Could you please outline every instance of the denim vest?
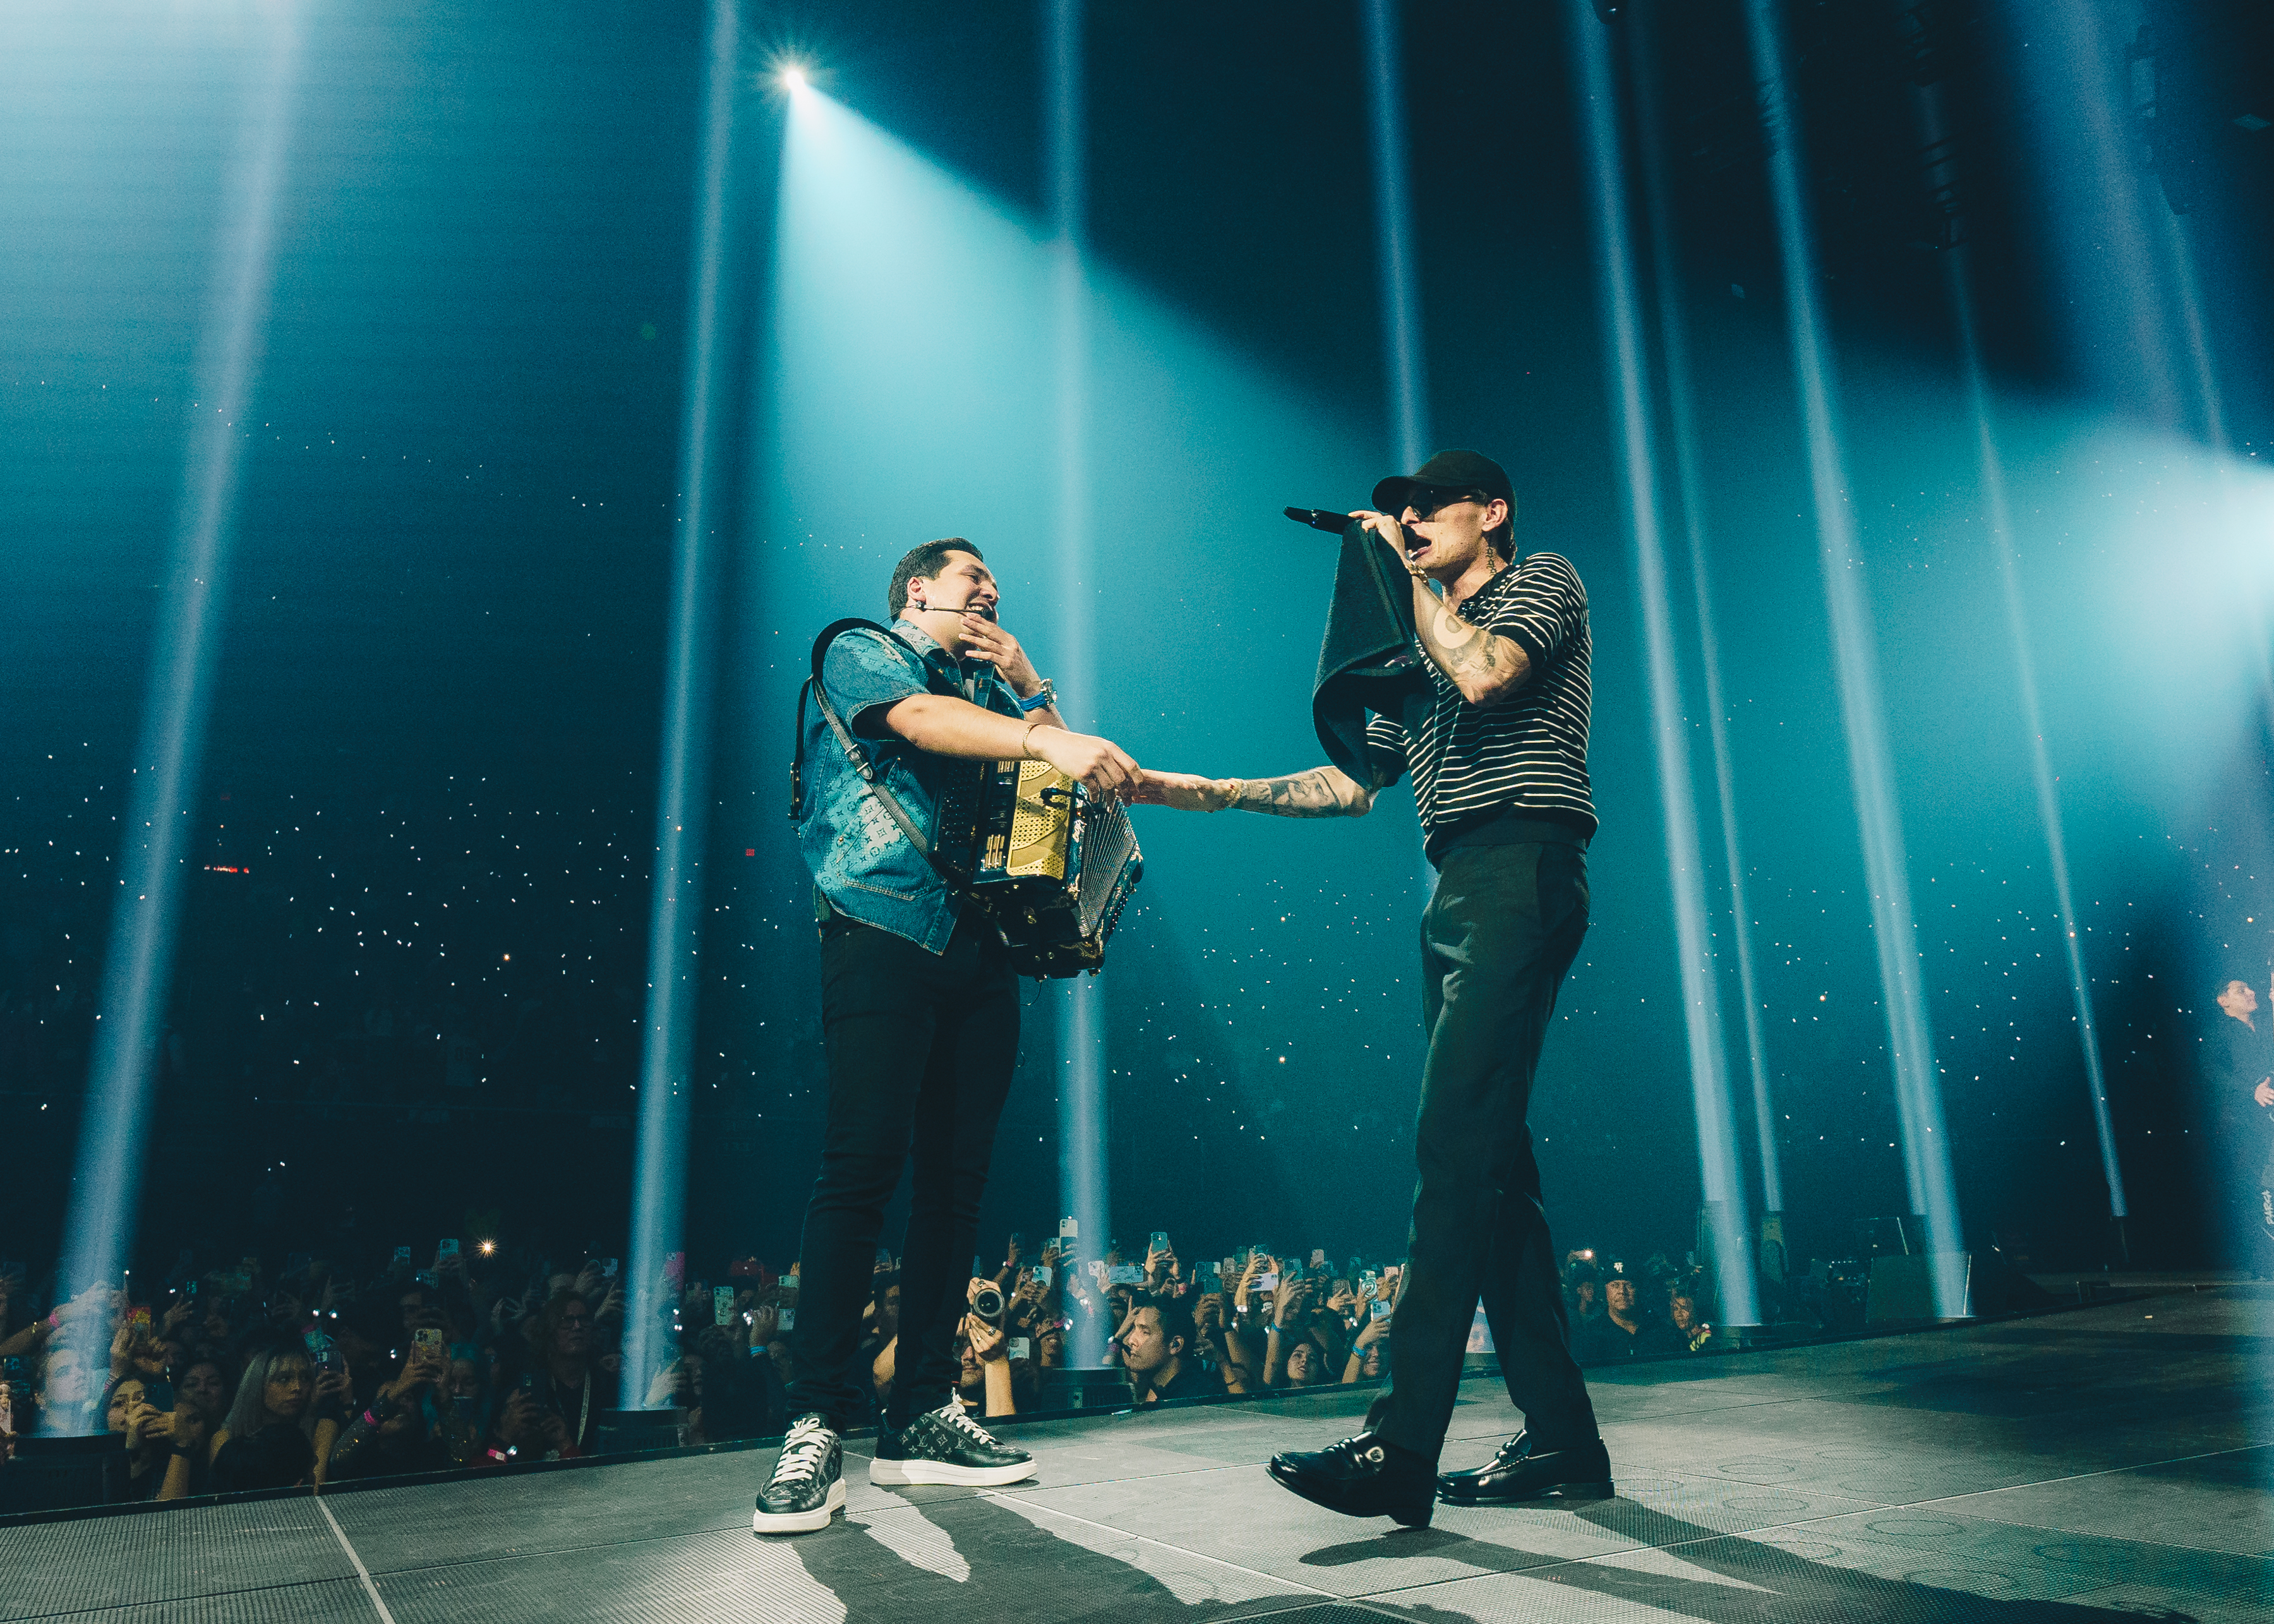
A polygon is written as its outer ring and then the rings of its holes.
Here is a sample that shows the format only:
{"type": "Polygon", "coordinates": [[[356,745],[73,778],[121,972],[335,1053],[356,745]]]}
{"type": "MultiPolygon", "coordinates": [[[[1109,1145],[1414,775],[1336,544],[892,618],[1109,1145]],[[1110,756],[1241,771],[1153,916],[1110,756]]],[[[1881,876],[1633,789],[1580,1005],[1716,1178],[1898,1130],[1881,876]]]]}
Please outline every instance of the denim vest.
{"type": "MultiPolygon", "coordinates": [[[[819,897],[840,914],[908,939],[935,953],[944,952],[958,922],[961,901],[910,843],[849,762],[816,703],[807,710],[802,742],[806,769],[799,844],[819,897]]],[[[825,654],[821,675],[831,701],[877,771],[879,780],[927,835],[934,829],[944,773],[969,765],[919,750],[883,726],[883,713],[903,698],[928,693],[967,698],[990,710],[1014,718],[1022,714],[1014,693],[989,663],[959,663],[917,627],[904,620],[894,624],[892,642],[872,631],[855,630],[838,635],[825,654]]]]}

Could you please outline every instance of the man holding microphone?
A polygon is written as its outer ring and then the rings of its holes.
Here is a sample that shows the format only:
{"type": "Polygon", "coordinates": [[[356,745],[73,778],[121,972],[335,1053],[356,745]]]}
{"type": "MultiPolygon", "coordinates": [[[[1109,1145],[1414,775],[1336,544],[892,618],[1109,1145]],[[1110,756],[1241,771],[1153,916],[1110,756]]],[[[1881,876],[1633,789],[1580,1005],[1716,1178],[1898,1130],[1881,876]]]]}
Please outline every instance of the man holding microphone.
{"type": "Polygon", "coordinates": [[[1420,924],[1427,1044],[1416,1133],[1418,1168],[1407,1272],[1390,1329],[1390,1379],[1358,1435],[1321,1451],[1275,1456],[1271,1475],[1292,1492],[1336,1511],[1426,1526],[1438,1495],[1458,1504],[1600,1499],[1612,1493],[1611,1470],[1569,1334],[1525,1115],[1533,1077],[1557,993],[1589,922],[1585,848],[1597,825],[1587,770],[1590,641],[1585,590],[1568,560],[1546,553],[1515,559],[1513,489],[1500,465],[1473,451],[1440,452],[1412,476],[1381,481],[1372,508],[1352,515],[1398,556],[1412,578],[1416,640],[1428,667],[1397,716],[1372,715],[1366,727],[1367,783],[1331,764],[1282,778],[1214,779],[1148,772],[1134,798],[1189,810],[1240,809],[1291,817],[1363,816],[1379,790],[1410,772],[1438,885],[1420,924]],[[1476,1471],[1436,1473],[1473,1316],[1481,1297],[1510,1397],[1526,1428],[1476,1471]]]}

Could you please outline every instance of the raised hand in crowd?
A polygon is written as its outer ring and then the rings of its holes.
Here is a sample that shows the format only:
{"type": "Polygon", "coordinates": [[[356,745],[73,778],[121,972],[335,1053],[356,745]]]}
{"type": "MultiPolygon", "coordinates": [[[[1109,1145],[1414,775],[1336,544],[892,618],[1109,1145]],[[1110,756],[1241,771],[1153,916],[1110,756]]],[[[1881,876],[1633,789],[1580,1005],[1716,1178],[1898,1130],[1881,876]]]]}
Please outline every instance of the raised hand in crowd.
{"type": "MultiPolygon", "coordinates": [[[[983,1372],[984,1393],[983,1414],[989,1417],[1015,1413],[1005,1330],[974,1313],[965,1315],[959,1330],[983,1372]]],[[[967,1302],[975,1303],[982,1288],[991,1283],[974,1277],[967,1289],[967,1302]]]]}
{"type": "Polygon", "coordinates": [[[523,1299],[501,1296],[493,1305],[489,1320],[493,1335],[501,1337],[508,1335],[510,1328],[518,1326],[525,1317],[523,1299]]]}
{"type": "Polygon", "coordinates": [[[1291,1379],[1289,1362],[1295,1348],[1308,1343],[1306,1308],[1310,1282],[1306,1276],[1290,1274],[1283,1276],[1272,1297],[1263,1379],[1265,1386],[1277,1386],[1291,1379]]]}
{"type": "Polygon", "coordinates": [[[128,1451],[136,1454],[142,1452],[154,1439],[162,1435],[166,1416],[147,1401],[146,1389],[136,1383],[132,1395],[126,1402],[123,1432],[128,1451]]]}
{"type": "Polygon", "coordinates": [[[200,1410],[179,1399],[174,1410],[155,1414],[143,1427],[145,1437],[164,1442],[174,1453],[192,1455],[202,1451],[210,1440],[213,1427],[200,1410]]]}
{"type": "Polygon", "coordinates": [[[1247,1314],[1253,1307],[1251,1294],[1256,1288],[1256,1282],[1261,1274],[1276,1271],[1276,1262],[1260,1252],[1251,1252],[1239,1274],[1233,1293],[1234,1311],[1242,1315],[1247,1314]]]}
{"type": "Polygon", "coordinates": [[[109,1372],[113,1379],[128,1375],[136,1369],[135,1357],[141,1336],[139,1328],[135,1321],[128,1318],[120,1320],[114,1332],[109,1350],[109,1372]]]}
{"type": "Polygon", "coordinates": [[[185,1396],[178,1396],[176,1409],[163,1418],[162,1429],[154,1422],[147,1430],[153,1437],[162,1435],[169,1452],[163,1478],[154,1498],[160,1500],[183,1499],[203,1489],[213,1451],[215,1423],[185,1396]]]}
{"type": "MultiPolygon", "coordinates": [[[[378,1390],[379,1396],[397,1403],[403,1402],[425,1388],[436,1387],[443,1380],[447,1368],[447,1350],[441,1341],[431,1340],[415,1342],[400,1372],[390,1381],[382,1384],[378,1390]]],[[[318,1394],[323,1391],[322,1379],[319,1379],[318,1394]]]]}
{"type": "Polygon", "coordinates": [[[334,1408],[345,1412],[353,1403],[352,1380],[346,1358],[335,1351],[329,1365],[319,1367],[314,1386],[313,1407],[320,1411],[334,1408]]]}
{"type": "Polygon", "coordinates": [[[1374,1318],[1369,1311],[1351,1343],[1342,1377],[1344,1383],[1349,1383],[1379,1375],[1381,1372],[1381,1351],[1387,1342],[1391,1324],[1390,1317],[1374,1318]]]}
{"type": "Polygon", "coordinates": [[[538,1403],[527,1389],[517,1387],[508,1394],[500,1413],[497,1432],[500,1440],[522,1456],[540,1457],[564,1447],[568,1441],[566,1423],[538,1403]]]}
{"type": "Polygon", "coordinates": [[[1180,1279],[1180,1267],[1175,1254],[1171,1248],[1154,1249],[1148,1244],[1145,1273],[1147,1289],[1157,1292],[1166,1290],[1180,1279]]]}

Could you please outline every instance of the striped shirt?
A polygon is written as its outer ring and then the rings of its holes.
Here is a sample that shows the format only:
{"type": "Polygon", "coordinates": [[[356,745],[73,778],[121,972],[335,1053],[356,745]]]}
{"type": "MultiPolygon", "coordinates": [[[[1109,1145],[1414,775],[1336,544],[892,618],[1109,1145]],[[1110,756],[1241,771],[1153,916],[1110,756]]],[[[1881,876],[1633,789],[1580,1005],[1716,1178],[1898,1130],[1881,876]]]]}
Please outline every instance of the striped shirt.
{"type": "Polygon", "coordinates": [[[1439,861],[1449,846],[1506,816],[1551,820],[1590,837],[1597,826],[1585,759],[1591,709],[1590,636],[1585,590],[1571,563],[1557,554],[1532,553],[1502,571],[1456,611],[1465,621],[1517,643],[1532,660],[1532,674],[1517,693],[1497,704],[1480,706],[1465,700],[1451,680],[1430,662],[1431,690],[1408,700],[1399,718],[1375,714],[1367,723],[1367,750],[1378,780],[1385,785],[1411,771],[1430,860],[1439,861]]]}

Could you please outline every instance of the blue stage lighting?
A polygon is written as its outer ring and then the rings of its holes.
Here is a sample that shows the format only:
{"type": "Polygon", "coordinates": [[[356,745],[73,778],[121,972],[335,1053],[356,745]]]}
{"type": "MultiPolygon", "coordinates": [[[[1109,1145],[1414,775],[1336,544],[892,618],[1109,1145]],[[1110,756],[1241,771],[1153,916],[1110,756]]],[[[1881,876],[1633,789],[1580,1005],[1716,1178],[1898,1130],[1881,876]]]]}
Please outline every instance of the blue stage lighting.
{"type": "Polygon", "coordinates": [[[1807,207],[1798,124],[1787,77],[1776,0],[1747,0],[1747,33],[1764,100],[1772,197],[1778,229],[1788,334],[1803,416],[1823,580],[1829,612],[1842,718],[1867,877],[1910,1206],[1924,1221],[1935,1311],[1942,1318],[1962,1317],[1968,1311],[1962,1234],[1927,1014],[1895,778],[1887,742],[1860,539],[1852,513],[1838,418],[1836,367],[1818,300],[1813,230],[1807,207]]]}
{"type": "MultiPolygon", "coordinates": [[[[1238,342],[1168,307],[1083,252],[1072,0],[1043,58],[1052,207],[1036,218],[947,171],[815,88],[787,120],[758,448],[765,499],[751,505],[752,596],[745,646],[801,650],[819,626],[845,614],[877,615],[892,563],[914,542],[948,534],[973,538],[1004,585],[1004,613],[1078,726],[1091,725],[1156,766],[1231,772],[1245,760],[1315,761],[1308,660],[1284,652],[1316,646],[1318,601],[1302,593],[1244,596],[1223,576],[1226,536],[1282,546],[1290,492],[1357,501],[1382,458],[1352,415],[1260,370],[1238,342]],[[1199,626],[1236,615],[1245,632],[1216,663],[1162,660],[1163,615],[1199,626]],[[1139,587],[1166,605],[1157,615],[1127,613],[1139,587]],[[839,500],[851,479],[865,491],[857,517],[839,500]],[[1163,518],[1171,513],[1214,515],[1197,527],[1163,518]]],[[[1019,1086],[1058,1102],[1058,1175],[1092,1259],[1111,1237],[1105,1109],[1115,1067],[1100,1046],[1141,976],[1133,963],[1073,989],[1037,991],[1030,1018],[1053,1023],[1063,1047],[1028,1052],[1019,1086]]],[[[1262,851],[1288,838],[1277,823],[1146,816],[1147,889],[1123,930],[1147,933],[1147,959],[1178,975],[1200,971],[1223,938],[1208,933],[1264,888],[1262,851]]],[[[1413,824],[1377,812],[1375,817],[1299,831],[1308,861],[1339,863],[1355,876],[1409,874],[1413,824]]],[[[787,717],[803,662],[768,657],[746,671],[754,715],[787,717]]],[[[1264,1117],[1284,1076],[1275,1055],[1238,1111],[1249,1123],[1264,1117]]],[[[810,895],[783,823],[778,848],[784,900],[810,895]]],[[[1409,929],[1365,921],[1353,929],[1384,953],[1405,951],[1409,929]]],[[[1332,575],[1331,549],[1314,554],[1321,586],[1332,575]]],[[[1225,1032],[1220,1013],[1193,1014],[1225,1032]]],[[[1223,1041],[1247,1041],[1245,1021],[1223,1041]]]]}
{"type": "MultiPolygon", "coordinates": [[[[1087,587],[1093,572],[1088,440],[1088,292],[1085,250],[1087,139],[1083,67],[1083,0],[1051,0],[1048,18],[1046,162],[1050,184],[1055,345],[1058,626],[1068,689],[1061,711],[1077,727],[1096,726],[1095,594],[1087,587]]],[[[1105,1138],[1108,1077],[1103,984],[1087,978],[1058,989],[1059,1147],[1062,1209],[1078,1221],[1099,1257],[1111,1235],[1110,1174],[1105,1138]]],[[[1112,1328],[1088,1316],[1075,1324],[1068,1357],[1078,1365],[1103,1365],[1112,1328]]]]}
{"type": "Polygon", "coordinates": [[[715,444],[724,394],[718,336],[724,283],[738,27],[735,0],[712,0],[708,24],[708,73],[694,247],[668,655],[658,804],[658,824],[631,1239],[631,1312],[625,1329],[625,1391],[640,1395],[677,1351],[668,1327],[679,1287],[667,1278],[667,1261],[681,1249],[689,1062],[698,1011],[697,967],[704,917],[702,860],[709,795],[711,680],[715,635],[715,444]]]}
{"type": "Polygon", "coordinates": [[[1747,901],[1745,861],[1728,716],[1721,682],[1717,618],[1713,605],[1706,512],[1704,459],[1698,442],[1680,270],[1666,178],[1654,62],[1648,54],[1653,17],[1645,11],[1627,20],[1634,41],[1630,60],[1649,216],[1653,268],[1672,441],[1686,540],[1728,893],[1728,935],[1734,949],[1753,1106],[1761,1207],[1768,1214],[1782,1213],[1784,1201],[1774,1105],[1752,946],[1754,920],[1747,901]]]}
{"type": "Polygon", "coordinates": [[[1429,453],[1426,369],[1413,237],[1397,8],[1388,0],[1365,0],[1364,10],[1368,64],[1369,115],[1373,138],[1377,237],[1380,252],[1383,325],[1397,436],[1396,460],[1401,470],[1418,468],[1429,453]]]}
{"type": "Polygon", "coordinates": [[[2055,235],[2049,262],[2067,296],[2049,302],[2052,313],[2066,326],[2068,359],[2106,410],[2140,415],[2157,428],[2177,432],[2186,417],[2165,301],[2164,280],[2147,216],[2150,190],[2120,96],[2122,49],[2093,0],[2033,0],[2033,4],[1997,9],[1989,14],[2007,30],[2008,56],[2027,109],[2020,125],[2037,137],[2044,199],[2038,214],[2055,235]]]}
{"type": "Polygon", "coordinates": [[[1721,1318],[1732,1326],[1760,1323],[1707,921],[1703,867],[1656,497],[1656,476],[1624,181],[1626,165],[1609,61],[1609,44],[1584,0],[1569,0],[1564,11],[1577,58],[1577,106],[1592,183],[1589,197],[1597,254],[1602,320],[1611,348],[1611,383],[1621,449],[1623,508],[1634,540],[1646,641],[1646,665],[1700,1161],[1721,1318]]]}
{"type": "MultiPolygon", "coordinates": [[[[57,1294],[59,1298],[97,1282],[117,1282],[132,1251],[155,1049],[163,1028],[177,941],[178,889],[197,787],[229,580],[245,417],[255,394],[274,283],[277,216],[304,37],[298,7],[281,6],[268,35],[270,56],[228,190],[229,208],[218,244],[215,285],[198,365],[200,414],[190,432],[174,524],[169,583],[148,678],[122,861],[123,882],[113,916],[57,1294]]],[[[87,1350],[99,1365],[102,1350],[87,1350]]]]}
{"type": "Polygon", "coordinates": [[[2029,742],[2032,778],[2044,831],[2082,1057],[2112,1216],[2120,1225],[2119,1243],[2129,1256],[2120,1229],[2127,1209],[2073,892],[2057,780],[2052,770],[2014,545],[2003,462],[1996,439],[1965,259],[1953,254],[1946,267],[1957,323],[1961,364],[1975,429],[1984,505],[1997,553],[2023,719],[2029,742]]]}

